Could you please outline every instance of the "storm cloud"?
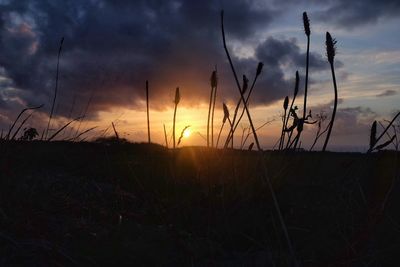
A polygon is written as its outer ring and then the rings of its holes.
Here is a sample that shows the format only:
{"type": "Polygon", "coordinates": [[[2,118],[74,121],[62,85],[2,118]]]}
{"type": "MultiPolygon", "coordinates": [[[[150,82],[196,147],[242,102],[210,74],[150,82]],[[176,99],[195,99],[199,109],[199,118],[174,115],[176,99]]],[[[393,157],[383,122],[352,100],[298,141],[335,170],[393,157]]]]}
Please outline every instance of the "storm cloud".
{"type": "MultiPolygon", "coordinates": [[[[246,74],[251,80],[259,61],[265,62],[265,66],[252,100],[254,104],[267,104],[282,98],[293,88],[293,79],[286,77],[284,73],[289,70],[293,73],[304,66],[305,56],[296,39],[278,39],[270,37],[252,44],[255,33],[269,27],[274,18],[282,12],[278,7],[272,8],[255,1],[240,0],[224,3],[216,1],[113,1],[109,0],[63,1],[18,0],[2,3],[0,14],[0,66],[4,69],[2,77],[7,80],[6,84],[0,83],[1,106],[9,106],[12,99],[15,108],[26,105],[30,106],[45,103],[48,110],[53,93],[58,48],[61,37],[65,37],[60,64],[59,92],[56,111],[58,115],[67,116],[70,111],[72,101],[76,98],[76,111],[83,111],[92,95],[91,108],[94,117],[97,111],[105,111],[115,107],[140,108],[142,104],[145,80],[150,80],[152,108],[163,109],[172,105],[172,91],[179,85],[186,105],[197,105],[207,101],[209,90],[209,79],[211,71],[217,66],[220,84],[219,97],[225,101],[235,101],[238,97],[231,72],[223,50],[220,29],[220,10],[224,8],[227,38],[231,49],[234,44],[250,44],[254,49],[254,56],[247,58],[232,55],[239,75],[246,74]],[[4,96],[12,94],[12,98],[4,96]]],[[[325,71],[328,66],[323,56],[311,53],[311,71],[325,71]]]]}

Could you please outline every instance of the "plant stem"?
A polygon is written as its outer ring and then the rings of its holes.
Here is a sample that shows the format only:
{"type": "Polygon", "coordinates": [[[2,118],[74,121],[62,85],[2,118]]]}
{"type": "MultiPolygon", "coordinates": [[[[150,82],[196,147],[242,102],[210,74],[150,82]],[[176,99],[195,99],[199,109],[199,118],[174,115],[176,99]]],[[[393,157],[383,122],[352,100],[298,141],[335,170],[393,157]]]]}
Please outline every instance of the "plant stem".
{"type": "Polygon", "coordinates": [[[223,20],[223,10],[221,13],[221,25],[223,41],[223,45],[233,73],[242,101],[244,105],[244,108],[246,112],[253,134],[254,139],[256,143],[257,149],[261,151],[262,150],[256,133],[251,117],[251,116],[247,107],[246,101],[245,99],[238,80],[237,75],[232,62],[229,52],[227,48],[225,36],[223,20]]]}
{"type": "Polygon", "coordinates": [[[211,146],[210,145],[210,120],[212,105],[212,101],[214,88],[212,86],[211,88],[209,104],[208,114],[207,125],[207,147],[211,146]]]}
{"type": "Polygon", "coordinates": [[[148,136],[148,143],[151,143],[150,127],[149,110],[149,87],[148,80],[146,80],[146,104],[147,116],[147,120],[148,136]]]}
{"type": "Polygon", "coordinates": [[[335,74],[333,62],[331,63],[330,64],[331,70],[333,83],[334,89],[334,106],[331,119],[328,130],[327,134],[322,151],[326,151],[326,148],[328,144],[333,126],[337,108],[338,95],[337,92],[337,87],[335,74]]]}
{"type": "MultiPolygon", "coordinates": [[[[400,117],[400,112],[398,112],[390,122],[388,126],[385,129],[379,136],[376,140],[375,143],[376,145],[388,130],[397,118],[399,115],[400,117]]],[[[366,152],[369,153],[373,151],[373,148],[371,148],[366,152]]]]}
{"type": "Polygon", "coordinates": [[[211,121],[211,147],[214,147],[214,133],[213,129],[214,123],[214,114],[216,99],[217,85],[214,89],[213,102],[212,106],[211,121]]]}
{"type": "Polygon", "coordinates": [[[54,108],[56,100],[58,88],[59,70],[59,65],[60,57],[62,49],[63,41],[64,41],[64,37],[61,38],[60,44],[57,58],[56,77],[55,86],[54,95],[52,103],[51,111],[50,113],[48,122],[45,134],[45,139],[47,139],[47,137],[51,122],[54,110],[54,108]]]}
{"type": "Polygon", "coordinates": [[[166,146],[168,149],[168,142],[167,135],[166,131],[165,124],[163,124],[164,132],[164,134],[166,146]]]}

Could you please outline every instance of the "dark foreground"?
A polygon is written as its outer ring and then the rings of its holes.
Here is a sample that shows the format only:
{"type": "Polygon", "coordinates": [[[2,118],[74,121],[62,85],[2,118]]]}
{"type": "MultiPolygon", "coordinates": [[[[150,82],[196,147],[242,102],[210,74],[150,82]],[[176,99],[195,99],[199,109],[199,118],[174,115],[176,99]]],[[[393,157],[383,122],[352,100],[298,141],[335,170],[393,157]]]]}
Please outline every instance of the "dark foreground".
{"type": "MultiPolygon", "coordinates": [[[[19,142],[0,145],[0,266],[116,266],[120,265],[141,266],[291,266],[293,262],[268,187],[262,178],[262,170],[256,152],[224,151],[208,151],[203,148],[184,148],[174,153],[156,145],[103,143],[61,143],[19,142]]],[[[299,266],[400,266],[400,209],[399,154],[387,152],[368,155],[349,153],[301,153],[283,154],[267,152],[264,156],[294,249],[299,266]]]]}

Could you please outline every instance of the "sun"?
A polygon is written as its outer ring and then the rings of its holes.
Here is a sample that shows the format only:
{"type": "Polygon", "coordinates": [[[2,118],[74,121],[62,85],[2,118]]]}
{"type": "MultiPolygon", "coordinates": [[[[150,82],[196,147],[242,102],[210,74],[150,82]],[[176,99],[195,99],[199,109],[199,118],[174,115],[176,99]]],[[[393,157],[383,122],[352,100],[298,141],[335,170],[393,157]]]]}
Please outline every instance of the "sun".
{"type": "Polygon", "coordinates": [[[186,129],[185,131],[184,129],[183,136],[185,138],[187,138],[191,136],[191,130],[190,129],[186,129]]]}

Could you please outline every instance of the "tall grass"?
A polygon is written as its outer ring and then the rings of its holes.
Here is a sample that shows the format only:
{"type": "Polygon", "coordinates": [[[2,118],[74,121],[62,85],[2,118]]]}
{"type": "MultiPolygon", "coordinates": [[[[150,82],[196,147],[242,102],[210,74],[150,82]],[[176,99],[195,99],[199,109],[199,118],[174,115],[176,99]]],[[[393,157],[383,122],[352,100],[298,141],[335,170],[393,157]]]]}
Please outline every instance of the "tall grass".
{"type": "Polygon", "coordinates": [[[376,121],[374,121],[371,128],[370,139],[370,147],[367,152],[368,153],[372,152],[372,151],[381,149],[385,147],[391,143],[396,138],[396,134],[392,137],[386,142],[380,145],[376,146],[378,143],[387,132],[391,126],[392,126],[396,119],[400,116],[400,112],[398,112],[389,123],[382,133],[377,137],[376,136],[377,129],[376,128],[377,126],[376,121]]]}
{"type": "Polygon", "coordinates": [[[330,65],[331,71],[334,90],[334,105],[332,114],[326,138],[323,146],[322,151],[326,151],[326,148],[328,144],[332,130],[334,123],[337,108],[338,96],[336,79],[334,67],[334,60],[336,52],[336,45],[337,41],[333,38],[331,36],[329,32],[327,32],[326,35],[326,50],[328,61],[330,65]]]}
{"type": "Polygon", "coordinates": [[[149,109],[149,84],[147,79],[146,82],[146,105],[147,117],[147,121],[148,137],[148,143],[151,143],[150,126],[149,109]]]}
{"type": "MultiPolygon", "coordinates": [[[[278,215],[279,221],[283,231],[289,250],[293,262],[295,266],[298,266],[297,262],[287,228],[282,214],[280,208],[276,195],[271,182],[265,162],[264,155],[262,151],[252,119],[248,109],[247,104],[240,86],[236,72],[228,50],[227,48],[224,27],[224,12],[222,9],[221,14],[221,27],[223,43],[224,49],[227,57],[238,89],[240,94],[241,100],[243,103],[250,125],[257,149],[260,163],[262,168],[262,178],[266,183],[268,187],[272,197],[275,209],[278,215]]],[[[260,73],[262,66],[261,64],[260,73]]],[[[257,73],[258,75],[258,68],[257,73]]]]}
{"type": "Polygon", "coordinates": [[[285,132],[285,125],[287,112],[289,100],[289,98],[287,95],[284,100],[283,106],[284,112],[284,114],[282,118],[282,127],[280,140],[279,145],[279,150],[281,150],[283,145],[285,132]]]}
{"type": "Polygon", "coordinates": [[[173,123],[173,134],[172,132],[173,138],[173,147],[175,150],[176,146],[176,138],[175,134],[176,122],[176,117],[177,107],[180,101],[180,94],[179,87],[177,87],[175,93],[174,106],[173,123]]]}
{"type": "Polygon", "coordinates": [[[48,123],[46,129],[44,138],[47,139],[48,132],[50,127],[52,118],[53,116],[54,108],[57,96],[58,89],[59,71],[59,64],[62,48],[64,40],[64,37],[62,37],[60,42],[57,59],[56,75],[55,84],[54,95],[53,99],[50,113],[48,123]]]}
{"type": "Polygon", "coordinates": [[[218,148],[218,146],[221,134],[225,124],[228,119],[228,121],[230,126],[232,125],[231,121],[229,117],[229,111],[225,103],[223,103],[223,108],[224,116],[222,122],[222,124],[220,130],[218,134],[216,145],[216,148],[218,148]]]}
{"type": "Polygon", "coordinates": [[[306,116],[307,112],[307,102],[308,88],[309,68],[309,61],[310,41],[310,33],[311,35],[310,26],[310,22],[306,12],[303,12],[303,21],[304,31],[307,37],[307,42],[306,63],[306,67],[305,84],[304,95],[303,114],[302,118],[299,122],[299,126],[301,127],[297,127],[298,134],[294,145],[294,149],[296,149],[298,143],[302,133],[304,124],[305,123],[307,122],[306,116]]]}
{"type": "Polygon", "coordinates": [[[216,71],[213,71],[211,75],[210,82],[211,88],[210,93],[209,106],[207,124],[207,147],[210,147],[210,138],[211,140],[211,147],[213,147],[213,125],[214,113],[216,97],[217,83],[217,75],[216,71]],[[211,132],[210,129],[210,121],[211,123],[211,132]],[[211,133],[211,139],[210,136],[210,131],[211,133]]]}
{"type": "MultiPolygon", "coordinates": [[[[221,11],[221,27],[223,43],[224,49],[230,65],[240,96],[244,106],[244,111],[245,109],[250,124],[255,142],[258,150],[261,150],[261,148],[255,128],[249,111],[247,105],[246,101],[239,82],[238,79],[234,66],[227,47],[226,42],[224,26],[224,11],[221,11]]],[[[231,129],[232,137],[234,132],[232,126],[231,129]]]]}
{"type": "Polygon", "coordinates": [[[29,107],[22,110],[18,115],[11,126],[10,127],[8,132],[6,136],[5,135],[5,140],[9,140],[13,129],[14,129],[15,125],[17,122],[26,111],[39,109],[43,107],[45,105],[44,104],[34,107],[29,107]]]}
{"type": "Polygon", "coordinates": [[[212,74],[211,81],[211,86],[214,87],[212,108],[211,117],[211,147],[214,147],[214,118],[215,110],[216,98],[218,82],[217,71],[215,68],[215,70],[212,74]]]}
{"type": "Polygon", "coordinates": [[[168,148],[168,143],[167,134],[165,126],[165,124],[163,124],[164,134],[166,148],[168,148]]]}
{"type": "Polygon", "coordinates": [[[307,117],[306,116],[307,110],[307,99],[308,87],[309,67],[309,61],[310,41],[310,33],[311,35],[310,26],[310,22],[306,12],[304,12],[303,15],[303,20],[304,30],[307,37],[307,43],[306,62],[306,69],[305,82],[304,97],[303,114],[303,118],[307,117]]]}
{"type": "Polygon", "coordinates": [[[112,126],[116,139],[117,140],[121,139],[119,137],[119,135],[116,129],[114,122],[111,122],[112,126]]]}
{"type": "MultiPolygon", "coordinates": [[[[289,148],[290,143],[292,134],[294,129],[297,125],[297,121],[295,120],[297,117],[297,115],[295,113],[295,108],[293,108],[299,89],[299,82],[300,80],[298,71],[296,71],[295,78],[295,85],[294,89],[293,96],[289,110],[289,111],[286,118],[285,125],[285,130],[283,130],[287,133],[288,137],[287,143],[285,147],[286,149],[289,148]],[[289,119],[291,115],[293,116],[294,120],[293,124],[291,128],[288,128],[288,125],[289,119]]],[[[285,136],[284,134],[282,148],[283,150],[283,145],[285,141],[285,136]]]]}

